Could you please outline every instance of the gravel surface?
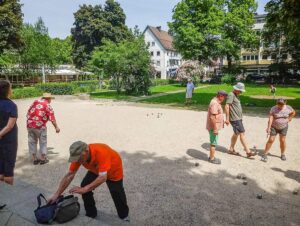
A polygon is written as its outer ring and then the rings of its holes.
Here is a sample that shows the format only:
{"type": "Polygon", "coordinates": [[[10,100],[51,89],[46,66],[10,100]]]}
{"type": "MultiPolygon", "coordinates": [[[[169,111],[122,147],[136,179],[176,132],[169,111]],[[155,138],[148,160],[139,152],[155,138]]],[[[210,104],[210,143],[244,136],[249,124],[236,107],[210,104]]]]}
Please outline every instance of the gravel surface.
{"type": "MultiPolygon", "coordinates": [[[[295,119],[290,123],[287,139],[287,161],[283,162],[279,157],[280,152],[278,140],[274,143],[267,163],[261,162],[259,156],[247,160],[239,142],[236,150],[242,153],[242,157],[233,156],[226,153],[226,149],[229,145],[232,129],[228,126],[221,131],[216,156],[222,160],[222,165],[215,165],[207,162],[209,143],[208,134],[205,128],[206,122],[206,112],[151,107],[106,101],[90,101],[78,100],[67,97],[58,97],[52,104],[61,130],[61,134],[56,134],[52,125],[48,123],[48,134],[49,164],[33,166],[28,156],[26,122],[26,112],[33,99],[16,100],[19,110],[19,147],[15,173],[17,178],[24,180],[52,192],[56,190],[60,179],[68,169],[68,148],[73,141],[80,140],[90,143],[97,142],[106,143],[121,153],[125,172],[124,184],[130,209],[131,222],[136,225],[264,225],[293,226],[300,225],[300,196],[292,193],[300,188],[300,165],[299,148],[300,118],[295,119]],[[236,178],[238,174],[244,174],[247,179],[247,186],[243,185],[242,180],[236,178]],[[258,200],[257,194],[261,194],[263,198],[258,200]]],[[[261,152],[267,140],[265,130],[267,123],[267,111],[265,116],[244,116],[244,123],[246,130],[246,135],[250,147],[256,146],[257,150],[261,152]]],[[[115,207],[105,184],[95,190],[98,210],[117,218],[115,207]]],[[[81,169],[71,185],[79,185],[86,170],[81,169]]]]}

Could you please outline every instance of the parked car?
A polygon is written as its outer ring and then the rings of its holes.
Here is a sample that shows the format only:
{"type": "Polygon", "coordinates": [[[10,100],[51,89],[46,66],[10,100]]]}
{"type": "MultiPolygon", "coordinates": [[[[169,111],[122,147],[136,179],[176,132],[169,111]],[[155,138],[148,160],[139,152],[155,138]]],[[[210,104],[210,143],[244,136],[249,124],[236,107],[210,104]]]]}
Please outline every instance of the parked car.
{"type": "Polygon", "coordinates": [[[249,82],[253,82],[258,84],[262,84],[266,83],[267,79],[265,75],[257,74],[250,74],[246,77],[246,81],[249,82]]]}

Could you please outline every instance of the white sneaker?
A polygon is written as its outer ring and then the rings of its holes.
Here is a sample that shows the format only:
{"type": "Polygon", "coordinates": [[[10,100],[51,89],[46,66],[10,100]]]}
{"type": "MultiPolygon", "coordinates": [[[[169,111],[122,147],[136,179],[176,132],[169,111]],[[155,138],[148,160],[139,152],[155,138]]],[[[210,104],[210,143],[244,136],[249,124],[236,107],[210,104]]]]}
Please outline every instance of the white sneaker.
{"type": "Polygon", "coordinates": [[[122,219],[124,221],[130,222],[130,217],[128,216],[122,219]]]}

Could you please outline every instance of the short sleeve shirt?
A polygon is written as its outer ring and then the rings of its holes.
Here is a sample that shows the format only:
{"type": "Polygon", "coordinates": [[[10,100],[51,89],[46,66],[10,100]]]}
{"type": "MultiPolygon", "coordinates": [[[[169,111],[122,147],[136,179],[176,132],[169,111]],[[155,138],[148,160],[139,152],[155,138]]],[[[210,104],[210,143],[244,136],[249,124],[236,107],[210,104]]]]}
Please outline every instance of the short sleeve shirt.
{"type": "MultiPolygon", "coordinates": [[[[0,99],[0,130],[2,130],[7,124],[9,120],[9,118],[18,118],[18,113],[17,106],[14,102],[9,99],[0,99]]],[[[18,129],[16,123],[11,131],[10,131],[1,138],[3,139],[0,139],[0,144],[2,144],[10,142],[17,142],[17,135],[18,129]]]]}
{"type": "Polygon", "coordinates": [[[27,114],[27,128],[31,128],[40,129],[46,128],[46,125],[49,120],[53,122],[54,120],[55,122],[55,117],[54,112],[52,108],[48,102],[46,100],[42,99],[43,100],[35,100],[31,106],[30,107],[27,114]]]}
{"type": "MultiPolygon", "coordinates": [[[[88,170],[96,174],[107,173],[107,180],[118,181],[122,179],[123,179],[123,172],[122,161],[120,155],[114,150],[107,145],[105,144],[91,144],[89,145],[89,149],[91,156],[91,161],[82,165],[88,170]]],[[[76,162],[70,164],[69,171],[73,172],[77,171],[81,165],[81,164],[76,162]]]]}
{"type": "Polygon", "coordinates": [[[228,95],[225,103],[230,105],[229,120],[231,121],[235,121],[242,120],[243,115],[242,114],[242,110],[241,103],[238,97],[232,92],[231,91],[228,95]]]}
{"type": "Polygon", "coordinates": [[[288,124],[289,120],[289,116],[294,110],[291,106],[287,105],[282,109],[278,108],[277,104],[276,106],[271,107],[270,113],[274,118],[271,126],[276,129],[280,129],[278,130],[285,128],[288,124]]]}
{"type": "Polygon", "coordinates": [[[216,119],[216,126],[218,130],[222,129],[224,124],[223,110],[221,105],[218,101],[217,98],[213,98],[210,103],[208,108],[207,121],[206,128],[207,130],[211,130],[215,128],[214,127],[212,120],[211,122],[211,116],[214,115],[215,115],[216,119]]]}

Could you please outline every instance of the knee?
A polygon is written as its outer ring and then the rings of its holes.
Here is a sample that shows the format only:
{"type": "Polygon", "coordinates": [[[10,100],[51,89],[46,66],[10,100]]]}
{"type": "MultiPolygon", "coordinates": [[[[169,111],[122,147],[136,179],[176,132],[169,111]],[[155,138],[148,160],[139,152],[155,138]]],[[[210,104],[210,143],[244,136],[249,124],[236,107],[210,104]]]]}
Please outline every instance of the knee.
{"type": "Polygon", "coordinates": [[[274,139],[269,139],[268,142],[270,144],[274,144],[272,143],[276,140],[274,139]]]}

